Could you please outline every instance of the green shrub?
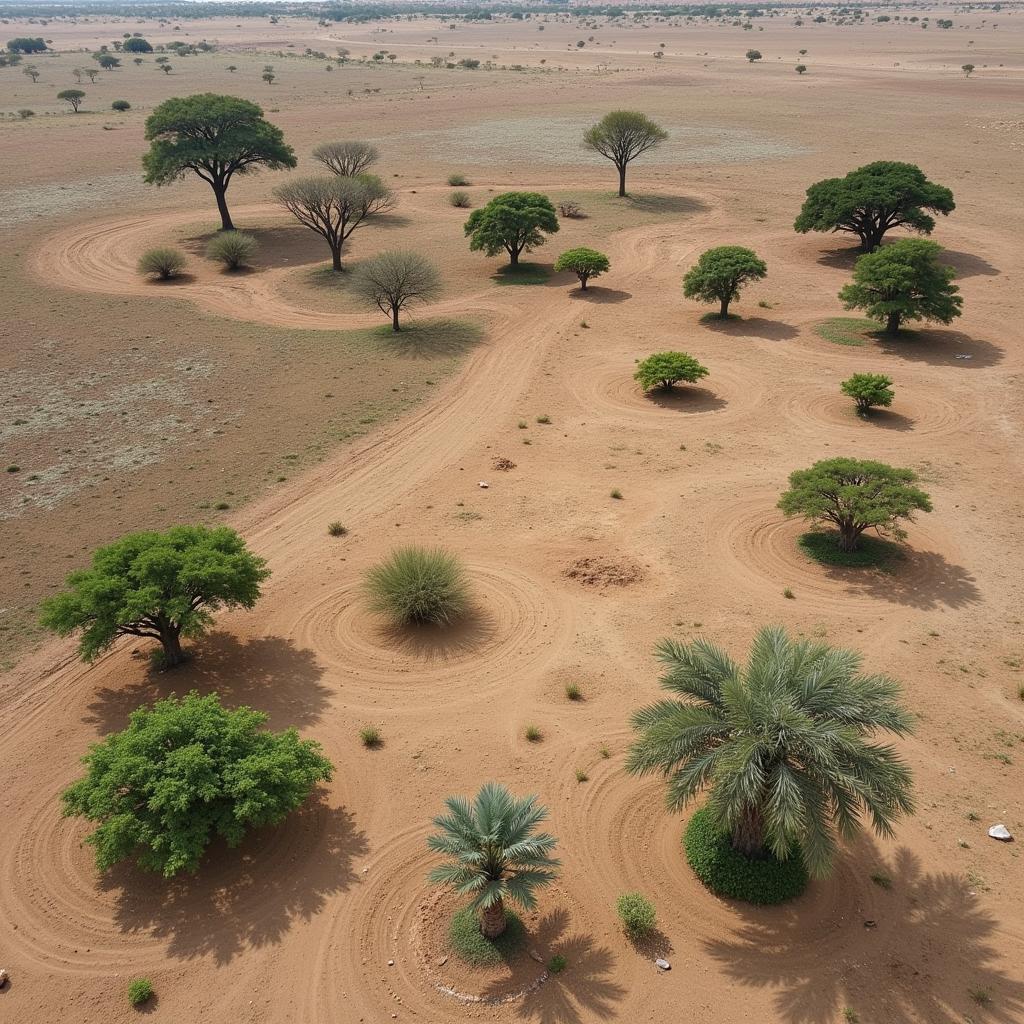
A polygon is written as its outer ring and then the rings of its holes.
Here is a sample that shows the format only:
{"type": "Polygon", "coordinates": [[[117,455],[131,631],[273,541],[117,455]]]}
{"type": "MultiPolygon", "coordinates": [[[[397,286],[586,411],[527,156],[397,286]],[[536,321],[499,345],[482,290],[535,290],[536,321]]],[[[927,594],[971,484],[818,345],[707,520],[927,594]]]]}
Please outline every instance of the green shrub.
{"type": "Polygon", "coordinates": [[[142,1005],[152,998],[154,991],[152,984],[147,978],[140,978],[130,982],[128,986],[128,998],[131,1005],[137,1007],[142,1005]]]}
{"type": "Polygon", "coordinates": [[[113,110],[121,112],[129,110],[131,106],[129,102],[123,99],[119,99],[112,102],[111,106],[113,110]]]}
{"type": "Polygon", "coordinates": [[[361,741],[365,747],[371,748],[379,746],[382,742],[382,737],[380,732],[376,727],[370,726],[366,726],[360,730],[359,736],[361,741]]]}
{"type": "Polygon", "coordinates": [[[885,374],[857,373],[840,383],[841,392],[854,399],[859,414],[867,415],[874,406],[889,407],[893,403],[892,379],[885,374]]]}
{"type": "Polygon", "coordinates": [[[217,234],[207,243],[206,254],[209,259],[223,263],[228,270],[235,270],[249,264],[258,247],[256,240],[253,236],[237,231],[225,231],[217,234]]]}
{"type": "Polygon", "coordinates": [[[578,783],[583,783],[589,781],[589,776],[585,770],[577,768],[575,771],[575,778],[578,783]]]}
{"type": "Polygon", "coordinates": [[[556,954],[550,958],[547,965],[547,969],[550,974],[560,974],[567,966],[567,961],[566,957],[560,954],[556,954]]]}
{"type": "Polygon", "coordinates": [[[424,623],[446,624],[462,616],[468,608],[468,590],[464,569],[457,557],[441,548],[428,549],[414,546],[397,549],[384,561],[370,570],[366,578],[366,587],[374,610],[389,617],[397,625],[424,623]]]}
{"type": "Polygon", "coordinates": [[[469,208],[471,205],[471,197],[467,192],[459,190],[450,194],[448,201],[451,206],[458,208],[469,208]]]}
{"type": "Polygon", "coordinates": [[[638,364],[634,376],[645,392],[655,388],[668,390],[681,381],[688,383],[693,383],[708,375],[709,371],[693,357],[683,352],[663,352],[653,354],[638,364]]]}
{"type": "Polygon", "coordinates": [[[331,537],[340,537],[347,534],[347,528],[339,521],[332,521],[328,527],[328,532],[331,537]]]}
{"type": "Polygon", "coordinates": [[[582,690],[578,683],[570,682],[565,685],[565,696],[571,701],[578,701],[582,700],[582,690]]]}
{"type": "Polygon", "coordinates": [[[610,493],[610,498],[617,500],[621,500],[623,497],[621,490],[615,487],[610,493]]]}
{"type": "Polygon", "coordinates": [[[616,911],[628,936],[635,940],[644,938],[654,927],[656,919],[656,911],[652,902],[639,892],[628,892],[620,895],[616,902],[616,911]]]}
{"type": "Polygon", "coordinates": [[[528,725],[525,729],[524,735],[528,741],[533,743],[541,741],[543,737],[542,731],[536,725],[528,725]]]}
{"type": "Polygon", "coordinates": [[[757,904],[776,904],[795,898],[806,888],[808,877],[802,859],[796,850],[783,862],[769,855],[761,859],[749,859],[732,847],[728,835],[717,829],[708,810],[704,807],[693,815],[685,831],[684,844],[687,860],[697,876],[711,891],[721,896],[757,904]]]}
{"type": "Polygon", "coordinates": [[[447,180],[448,185],[453,187],[466,186],[470,184],[467,178],[462,173],[451,173],[447,180]]]}
{"type": "Polygon", "coordinates": [[[172,278],[181,272],[186,264],[186,259],[183,253],[171,247],[158,247],[145,252],[140,258],[137,265],[138,272],[144,276],[154,275],[163,280],[172,278]]]}
{"type": "Polygon", "coordinates": [[[493,940],[482,935],[478,914],[469,906],[454,914],[449,930],[449,940],[456,955],[471,966],[493,966],[513,958],[521,949],[526,939],[526,932],[521,920],[516,914],[506,909],[506,930],[493,940]]]}

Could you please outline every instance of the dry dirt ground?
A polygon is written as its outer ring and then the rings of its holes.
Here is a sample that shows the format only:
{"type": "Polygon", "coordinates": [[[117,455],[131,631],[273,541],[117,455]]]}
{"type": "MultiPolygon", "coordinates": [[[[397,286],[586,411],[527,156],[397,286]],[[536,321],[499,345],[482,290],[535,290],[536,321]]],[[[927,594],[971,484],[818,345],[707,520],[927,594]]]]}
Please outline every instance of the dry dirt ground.
{"type": "MultiPolygon", "coordinates": [[[[0,1016],[17,1023],[127,1021],[126,979],[152,978],[157,1020],[222,1022],[455,1021],[947,1024],[1024,1021],[1024,906],[1019,848],[985,838],[996,820],[1024,838],[1021,601],[1021,186],[1024,11],[954,13],[951,31],[891,23],[795,26],[792,13],[751,29],[695,23],[591,28],[565,21],[449,27],[426,21],[323,27],[299,19],[184,22],[174,37],[218,40],[218,53],[102,74],[77,116],[53,99],[88,53],[39,58],[40,82],[0,70],[0,111],[32,106],[38,116],[2,126],[2,452],[0,488],[0,610],[4,648],[0,887],[0,965],[12,973],[0,1016]],[[622,773],[629,709],[656,696],[655,640],[706,634],[741,657],[757,627],[770,622],[865,651],[868,666],[901,678],[920,727],[901,749],[915,770],[919,809],[890,842],[862,841],[843,852],[834,877],[783,909],[759,910],[714,899],[693,879],[679,848],[685,816],[664,813],[661,786],[622,773]],[[137,704],[194,686],[255,707],[321,741],[339,771],[317,802],[236,852],[213,850],[198,877],[167,884],[125,869],[97,876],[78,821],[62,820],[58,801],[88,743],[121,726],[137,704]],[[273,207],[269,173],[232,186],[236,220],[264,243],[253,273],[227,278],[198,255],[213,224],[210,192],[194,181],[155,191],[139,184],[143,118],[162,98],[210,88],[260,100],[309,169],[312,145],[338,136],[374,138],[400,201],[392,217],[354,236],[351,259],[397,244],[428,250],[445,269],[445,293],[407,340],[394,341],[322,274],[326,250],[273,207]],[[66,642],[29,645],[32,606],[96,545],[134,527],[221,518],[238,527],[274,572],[255,612],[225,616],[179,674],[150,674],[143,651],[124,644],[87,669],[66,642]],[[502,1005],[458,1002],[438,987],[500,997],[534,980],[442,969],[444,902],[426,883],[428,822],[445,797],[494,778],[544,800],[565,872],[529,923],[540,952],[567,956],[567,972],[502,1005]],[[836,345],[818,336],[854,261],[847,238],[795,235],[790,227],[807,184],[877,158],[910,159],[956,192],[957,210],[934,233],[959,275],[965,315],[953,325],[887,344],[836,345]],[[892,575],[825,569],[805,559],[775,505],[790,470],[845,453],[919,469],[936,508],[910,529],[905,558],[892,575]],[[542,265],[574,243],[607,250],[613,269],[584,297],[564,278],[511,287],[494,279],[501,262],[468,252],[444,180],[465,172],[475,205],[511,186],[575,197],[587,211],[532,257],[542,265]],[[397,543],[442,541],[468,562],[477,606],[472,622],[444,640],[399,640],[384,633],[360,600],[361,573],[397,543]],[[751,245],[768,261],[769,277],[742,295],[739,320],[712,326],[681,294],[680,277],[701,250],[724,242],[751,245]],[[632,170],[630,200],[611,198],[612,169],[581,152],[578,134],[602,112],[641,107],[672,131],[672,142],[632,170]],[[670,402],[646,399],[631,382],[634,360],[666,347],[689,350],[711,369],[701,386],[670,402]],[[656,900],[666,975],[619,933],[613,898],[635,888],[656,900]],[[890,373],[898,394],[891,413],[860,422],[838,393],[838,382],[856,370],[890,373]],[[177,240],[193,253],[189,280],[168,288],[140,283],[132,269],[141,248],[177,240]],[[349,65],[328,73],[304,48],[385,49],[400,55],[394,66],[349,65]],[[526,70],[433,71],[410,62],[454,51],[526,70]],[[564,573],[579,558],[631,569],[624,585],[596,586],[564,573]],[[366,723],[381,728],[383,747],[365,751],[356,733],[366,723]],[[268,60],[280,72],[272,87],[258,78],[268,60]],[[582,686],[584,701],[563,698],[568,681],[582,686]],[[766,56],[753,67],[741,55],[752,45],[766,56]]],[[[135,29],[166,42],[172,26],[91,19],[44,29],[59,49],[90,47],[135,29]]]]}

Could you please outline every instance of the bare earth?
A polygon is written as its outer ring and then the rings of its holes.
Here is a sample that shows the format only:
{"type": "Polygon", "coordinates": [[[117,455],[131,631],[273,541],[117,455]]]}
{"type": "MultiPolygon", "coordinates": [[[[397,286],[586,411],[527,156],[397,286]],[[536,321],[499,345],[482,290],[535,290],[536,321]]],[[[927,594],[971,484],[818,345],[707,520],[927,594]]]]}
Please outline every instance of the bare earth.
{"type": "MultiPolygon", "coordinates": [[[[40,57],[41,82],[0,70],[0,112],[33,106],[36,118],[2,123],[0,470],[0,550],[1,704],[0,965],[12,974],[0,1018],[23,1024],[132,1021],[125,982],[148,975],[158,992],[154,1020],[225,1022],[457,1021],[945,1024],[1024,1021],[1024,897],[1019,847],[985,837],[997,820],[1024,840],[1021,600],[1022,389],[1021,188],[1024,10],[902,12],[955,19],[950,31],[899,24],[793,26],[794,14],[755,20],[765,31],[702,23],[592,28],[560,21],[459,25],[419,20],[321,28],[300,19],[184,22],[174,38],[218,41],[217,53],[102,74],[77,116],[53,98],[89,53],[40,57]],[[706,634],[742,657],[756,628],[771,622],[865,651],[868,667],[901,678],[920,727],[901,749],[915,770],[919,812],[888,842],[865,840],[844,851],[833,878],[782,909],[755,909],[714,899],[688,871],[679,843],[686,817],[664,812],[661,786],[622,773],[629,710],[656,695],[655,641],[706,634]],[[193,687],[266,710],[275,729],[296,723],[339,767],[321,799],[238,851],[213,850],[196,878],[167,883],[125,869],[98,876],[80,822],[61,819],[59,798],[89,743],[122,726],[138,704],[193,687]],[[140,185],[143,119],[165,97],[210,89],[259,100],[311,172],[310,148],[327,138],[374,138],[400,202],[393,216],[354,235],[351,260],[397,245],[429,251],[445,270],[445,294],[418,318],[440,324],[398,345],[340,288],[323,284],[324,247],[270,203],[271,174],[232,186],[236,223],[261,235],[262,254],[253,273],[225,278],[198,255],[214,224],[210,191],[193,180],[159,191],[140,185]],[[151,674],[143,650],[124,643],[90,668],[75,661],[72,644],[35,639],[32,607],[97,545],[135,527],[222,518],[239,528],[274,571],[255,612],[225,616],[178,674],[151,674]],[[814,327],[834,315],[855,254],[845,236],[797,236],[790,228],[807,184],[876,159],[909,159],[956,193],[957,209],[934,233],[960,277],[964,317],[897,342],[850,347],[824,341],[814,327]],[[495,778],[548,804],[565,872],[528,923],[540,955],[565,954],[570,968],[536,988],[540,964],[484,975],[441,964],[448,903],[428,886],[425,835],[444,798],[495,778]],[[905,558],[893,574],[827,569],[805,559],[775,504],[791,470],[840,453],[875,458],[922,472],[936,509],[910,528],[905,558]],[[513,288],[493,278],[501,262],[469,253],[444,180],[462,170],[475,205],[512,186],[575,198],[587,211],[531,256],[544,265],[573,244],[607,251],[613,267],[584,297],[563,277],[513,288]],[[477,607],[457,633],[395,641],[362,604],[361,573],[397,543],[442,541],[468,562],[477,607]],[[769,278],[741,296],[738,320],[713,326],[681,295],[681,275],[705,247],[748,244],[769,262],[769,278]],[[578,148],[581,130],[613,108],[642,109],[672,131],[672,143],[633,168],[630,200],[612,198],[613,169],[578,148]],[[711,369],[703,384],[670,401],[645,398],[632,382],[634,360],[666,348],[686,349],[711,369]],[[133,264],[144,247],[175,241],[192,252],[191,278],[168,289],[139,281],[133,264]],[[636,888],[656,900],[660,934],[654,948],[635,950],[616,925],[614,898],[636,888]],[[857,370],[893,376],[896,404],[869,422],[855,418],[837,383],[857,370]],[[347,65],[330,72],[301,51],[342,47],[358,58],[382,47],[399,55],[395,66],[347,65]],[[411,62],[453,51],[525,70],[433,70],[411,62]],[[356,734],[367,723],[381,728],[383,748],[363,750],[356,734]],[[280,77],[268,88],[258,74],[269,60],[280,77]],[[566,682],[580,683],[585,700],[566,701],[566,682]],[[326,535],[332,519],[350,528],[341,540],[326,535]]],[[[89,19],[45,28],[56,49],[92,48],[132,30],[164,43],[173,32],[150,21],[89,19]]],[[[8,35],[38,34],[12,21],[8,35]]]]}

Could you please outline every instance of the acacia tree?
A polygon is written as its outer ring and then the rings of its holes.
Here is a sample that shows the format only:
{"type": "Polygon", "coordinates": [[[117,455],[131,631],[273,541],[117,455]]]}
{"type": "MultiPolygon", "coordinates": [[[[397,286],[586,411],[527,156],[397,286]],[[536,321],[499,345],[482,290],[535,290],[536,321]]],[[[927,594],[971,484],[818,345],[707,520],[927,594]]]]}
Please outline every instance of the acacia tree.
{"type": "Polygon", "coordinates": [[[634,376],[645,392],[656,387],[662,390],[668,390],[681,381],[693,383],[709,374],[708,369],[687,353],[670,351],[653,354],[638,364],[634,376]]]}
{"type": "Polygon", "coordinates": [[[27,65],[23,70],[23,74],[31,78],[34,84],[37,82],[40,75],[38,68],[34,65],[27,65]]]}
{"type": "Polygon", "coordinates": [[[302,178],[289,182],[273,190],[277,201],[303,224],[323,237],[328,244],[332,255],[332,266],[335,271],[342,271],[341,255],[343,247],[350,234],[369,218],[392,209],[395,203],[394,193],[375,175],[363,174],[355,177],[321,176],[302,178]]]}
{"type": "Polygon", "coordinates": [[[359,264],[355,272],[354,288],[367,301],[374,304],[384,313],[391,316],[393,331],[401,331],[399,313],[413,304],[431,299],[439,293],[441,285],[440,275],[435,265],[426,257],[416,252],[399,250],[383,252],[359,264]]]}
{"type": "Polygon", "coordinates": [[[962,300],[957,286],[952,283],[955,273],[953,269],[938,262],[939,245],[926,239],[903,239],[859,258],[855,264],[852,283],[843,287],[838,296],[847,309],[862,309],[871,318],[886,322],[885,333],[896,334],[905,320],[919,321],[924,320],[947,324],[961,314],[962,300]]]}
{"type": "Polygon", "coordinates": [[[608,113],[596,124],[586,130],[583,137],[584,145],[613,162],[619,173],[619,197],[626,197],[626,173],[629,163],[668,138],[668,133],[645,115],[638,112],[620,110],[608,113]]]}
{"type": "Polygon", "coordinates": [[[845,177],[822,180],[807,189],[805,202],[793,226],[797,232],[850,232],[859,236],[863,252],[872,252],[878,247],[887,231],[896,227],[904,227],[922,234],[929,234],[935,227],[934,213],[948,214],[956,208],[949,188],[930,182],[916,165],[891,161],[878,161],[849,172],[845,177]]]}
{"type": "Polygon", "coordinates": [[[684,296],[706,302],[720,302],[720,318],[727,319],[730,302],[739,297],[740,288],[747,282],[764,278],[767,272],[766,264],[751,250],[740,246],[722,246],[705,251],[683,279],[684,296]]]}
{"type": "Polygon", "coordinates": [[[379,151],[374,145],[360,141],[340,141],[320,144],[312,151],[312,157],[338,176],[345,177],[353,177],[364,172],[379,160],[379,151]]]}
{"type": "Polygon", "coordinates": [[[510,900],[531,911],[536,905],[536,890],[551,883],[556,877],[560,862],[551,855],[558,842],[552,835],[536,830],[548,815],[547,809],[538,804],[535,796],[516,799],[502,784],[488,783],[482,787],[473,801],[460,797],[448,797],[445,802],[449,813],[434,818],[434,824],[439,831],[426,840],[429,848],[450,858],[451,862],[433,869],[429,876],[431,882],[450,886],[458,893],[473,896],[471,907],[481,913],[481,933],[492,940],[504,933],[507,923],[505,901],[510,900]]]}
{"type": "Polygon", "coordinates": [[[905,539],[905,532],[900,525],[901,521],[912,521],[915,511],[931,512],[932,508],[929,496],[917,487],[918,475],[910,469],[896,468],[880,462],[839,457],[818,462],[808,469],[793,471],[789,478],[789,489],[780,498],[778,506],[787,517],[800,516],[811,523],[830,522],[838,529],[838,549],[848,553],[856,550],[862,533],[871,528],[896,540],[905,539]]]}
{"type": "Polygon", "coordinates": [[[83,759],[87,774],[62,793],[64,816],[81,816],[99,825],[85,840],[95,849],[96,865],[102,871],[123,860],[133,860],[140,867],[170,877],[182,871],[196,872],[205,848],[217,837],[235,848],[251,828],[277,824],[306,800],[318,782],[331,780],[333,769],[317,742],[300,740],[294,727],[277,734],[261,728],[269,716],[250,708],[224,709],[216,693],[201,697],[195,691],[180,699],[173,696],[133,712],[127,728],[94,745],[83,759]]]}
{"type": "Polygon", "coordinates": [[[511,266],[517,266],[521,253],[542,245],[546,240],[543,233],[556,233],[560,228],[554,208],[547,196],[529,192],[512,192],[498,195],[483,207],[474,211],[464,225],[464,234],[470,236],[470,251],[483,251],[490,257],[504,250],[508,253],[511,266]]]}
{"type": "Polygon", "coordinates": [[[296,158],[292,148],[285,143],[280,129],[264,120],[262,109],[256,104],[230,96],[205,93],[182,98],[172,98],[159,105],[147,119],[144,135],[151,147],[143,158],[146,182],[160,186],[175,181],[191,171],[210,185],[214,193],[225,231],[234,229],[226,201],[226,193],[233,176],[247,174],[264,167],[275,170],[296,167],[296,158]]]}
{"type": "Polygon", "coordinates": [[[237,533],[228,527],[176,526],[162,533],[148,531],[130,534],[94,553],[91,568],[70,573],[65,592],[45,600],[42,609],[41,624],[63,636],[80,633],[79,654],[86,661],[92,661],[123,635],[157,639],[162,644],[164,664],[170,668],[184,661],[180,638],[201,636],[212,622],[217,609],[235,607],[252,608],[260,594],[260,585],[269,575],[264,560],[250,553],[237,533]]]}
{"type": "Polygon", "coordinates": [[[581,290],[587,290],[589,279],[595,278],[608,271],[610,267],[610,261],[605,254],[586,247],[580,247],[563,252],[557,259],[554,265],[555,272],[572,271],[579,278],[581,290]]]}
{"type": "Polygon", "coordinates": [[[756,49],[748,49],[745,54],[746,59],[751,63],[753,63],[762,59],[762,53],[756,49]]]}
{"type": "Polygon", "coordinates": [[[702,638],[688,644],[663,639],[655,654],[667,669],[659,684],[672,696],[637,711],[631,721],[639,736],[630,749],[626,770],[638,775],[661,771],[668,783],[667,804],[676,812],[704,790],[709,790],[707,809],[716,828],[730,836],[732,848],[753,861],[769,854],[784,861],[797,850],[810,874],[820,877],[829,873],[840,837],[850,839],[862,829],[861,817],[866,814],[878,835],[891,837],[894,820],[913,811],[910,770],[891,746],[872,740],[877,731],[904,736],[912,731],[912,718],[899,704],[899,684],[884,675],[860,675],[861,655],[808,640],[794,641],[778,626],[758,631],[745,668],[732,661],[726,652],[702,638]]]}
{"type": "Polygon", "coordinates": [[[890,407],[895,396],[892,390],[893,380],[884,374],[856,373],[840,384],[841,392],[854,399],[858,413],[867,416],[873,407],[890,407]]]}
{"type": "Polygon", "coordinates": [[[83,90],[75,89],[68,89],[58,92],[57,98],[64,100],[69,103],[75,113],[79,111],[81,104],[84,99],[86,94],[83,90]]]}

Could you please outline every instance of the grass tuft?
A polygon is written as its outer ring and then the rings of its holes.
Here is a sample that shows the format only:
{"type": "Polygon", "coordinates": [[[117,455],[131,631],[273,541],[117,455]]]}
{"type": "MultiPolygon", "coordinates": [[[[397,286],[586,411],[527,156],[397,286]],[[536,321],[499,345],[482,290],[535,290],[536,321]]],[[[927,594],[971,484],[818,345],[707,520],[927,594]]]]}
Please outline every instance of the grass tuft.
{"type": "Polygon", "coordinates": [[[469,600],[465,571],[458,557],[443,549],[410,546],[397,549],[386,559],[366,573],[366,587],[373,609],[398,625],[429,623],[446,625],[466,614],[469,600]]]}
{"type": "Polygon", "coordinates": [[[376,727],[370,726],[366,726],[360,730],[359,735],[361,741],[366,748],[376,748],[382,744],[382,737],[380,732],[376,727]]]}
{"type": "Polygon", "coordinates": [[[583,697],[582,690],[578,683],[570,682],[565,685],[564,691],[568,700],[573,701],[581,701],[583,697]]]}
{"type": "Polygon", "coordinates": [[[512,959],[522,950],[526,936],[525,928],[518,916],[507,910],[507,927],[502,935],[494,939],[487,938],[481,933],[478,915],[472,908],[467,907],[457,912],[453,917],[449,930],[449,940],[456,955],[466,963],[476,967],[494,966],[512,959]]]}
{"type": "Polygon", "coordinates": [[[348,531],[346,527],[339,521],[333,521],[328,526],[328,534],[332,537],[340,537],[346,535],[348,531]]]}
{"type": "Polygon", "coordinates": [[[543,738],[543,734],[539,727],[533,724],[526,726],[524,733],[525,737],[529,742],[534,743],[540,742],[543,738]]]}

